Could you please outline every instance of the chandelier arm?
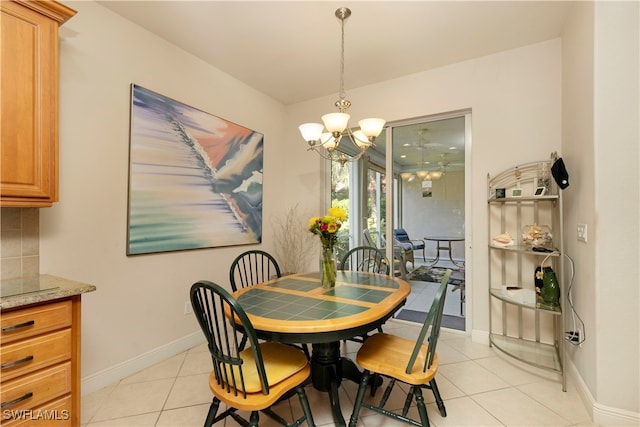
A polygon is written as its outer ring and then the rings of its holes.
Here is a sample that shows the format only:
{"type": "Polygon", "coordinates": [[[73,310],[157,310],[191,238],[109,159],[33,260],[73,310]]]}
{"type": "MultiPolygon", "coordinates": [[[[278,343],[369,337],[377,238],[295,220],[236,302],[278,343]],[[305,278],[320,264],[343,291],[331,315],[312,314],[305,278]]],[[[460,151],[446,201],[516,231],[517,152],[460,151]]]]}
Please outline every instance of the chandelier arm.
{"type": "Polygon", "coordinates": [[[321,149],[321,146],[317,145],[307,149],[307,151],[315,151],[318,155],[327,160],[337,162],[343,165],[347,163],[352,163],[357,161],[362,158],[366,151],[360,151],[356,156],[350,156],[343,152],[339,150],[335,149],[331,151],[321,149]]]}

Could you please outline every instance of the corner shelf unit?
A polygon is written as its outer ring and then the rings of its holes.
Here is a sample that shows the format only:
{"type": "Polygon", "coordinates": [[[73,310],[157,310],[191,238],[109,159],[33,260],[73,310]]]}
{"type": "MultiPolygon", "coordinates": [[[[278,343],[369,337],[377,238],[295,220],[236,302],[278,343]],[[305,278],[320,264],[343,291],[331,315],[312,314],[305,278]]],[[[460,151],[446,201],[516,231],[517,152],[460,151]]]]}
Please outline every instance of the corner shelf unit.
{"type": "Polygon", "coordinates": [[[490,345],[524,363],[558,373],[562,379],[562,389],[566,392],[566,373],[564,369],[564,308],[563,265],[562,261],[563,243],[562,196],[552,179],[546,180],[546,191],[544,195],[534,195],[539,183],[539,169],[549,172],[555,153],[551,160],[522,164],[506,170],[495,176],[488,175],[488,228],[489,316],[490,345]],[[560,287],[560,304],[557,308],[545,305],[539,295],[535,293],[535,269],[543,263],[547,266],[551,266],[556,273],[560,287]],[[552,241],[549,252],[532,251],[532,247],[523,243],[523,233],[532,225],[549,226],[552,241]],[[507,233],[513,240],[511,245],[494,244],[493,237],[507,233]],[[496,189],[504,189],[504,197],[496,196],[496,189]]]}

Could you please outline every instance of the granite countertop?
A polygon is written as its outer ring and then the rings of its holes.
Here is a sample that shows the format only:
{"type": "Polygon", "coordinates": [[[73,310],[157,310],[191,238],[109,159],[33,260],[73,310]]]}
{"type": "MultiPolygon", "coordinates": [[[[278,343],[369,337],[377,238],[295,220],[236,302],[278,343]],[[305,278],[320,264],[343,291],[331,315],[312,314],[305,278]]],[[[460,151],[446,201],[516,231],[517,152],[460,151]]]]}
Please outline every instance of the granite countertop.
{"type": "Polygon", "coordinates": [[[0,281],[0,311],[6,309],[18,307],[31,304],[39,303],[89,292],[96,291],[96,286],[46,274],[36,277],[4,280],[0,281]]]}

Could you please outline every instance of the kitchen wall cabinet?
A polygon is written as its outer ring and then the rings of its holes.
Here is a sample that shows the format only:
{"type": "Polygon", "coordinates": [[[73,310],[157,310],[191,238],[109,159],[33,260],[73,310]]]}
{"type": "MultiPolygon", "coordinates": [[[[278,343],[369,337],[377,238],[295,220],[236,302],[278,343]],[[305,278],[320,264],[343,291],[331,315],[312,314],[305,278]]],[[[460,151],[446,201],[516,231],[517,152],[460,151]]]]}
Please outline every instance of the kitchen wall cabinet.
{"type": "Polygon", "coordinates": [[[2,29],[0,52],[0,105],[1,117],[0,130],[0,207],[47,207],[58,200],[58,27],[77,12],[56,1],[11,1],[0,1],[2,29]]]}

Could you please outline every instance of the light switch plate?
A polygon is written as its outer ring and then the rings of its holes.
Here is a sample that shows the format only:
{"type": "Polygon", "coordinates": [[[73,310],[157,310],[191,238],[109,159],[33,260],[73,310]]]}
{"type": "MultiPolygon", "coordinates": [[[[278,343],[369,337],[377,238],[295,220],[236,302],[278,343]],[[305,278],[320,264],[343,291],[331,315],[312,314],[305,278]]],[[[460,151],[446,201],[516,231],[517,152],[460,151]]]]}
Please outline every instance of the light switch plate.
{"type": "Polygon", "coordinates": [[[587,242],[587,225],[585,224],[578,224],[577,227],[577,239],[578,241],[587,242]]]}

